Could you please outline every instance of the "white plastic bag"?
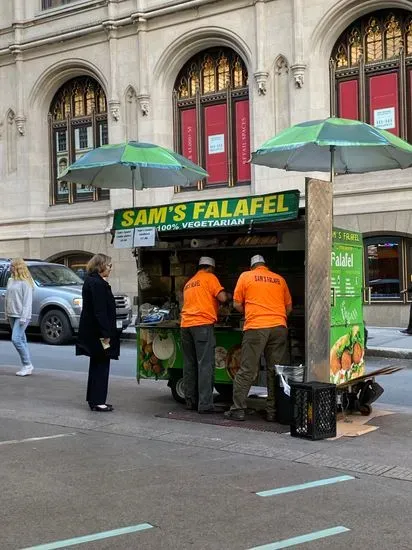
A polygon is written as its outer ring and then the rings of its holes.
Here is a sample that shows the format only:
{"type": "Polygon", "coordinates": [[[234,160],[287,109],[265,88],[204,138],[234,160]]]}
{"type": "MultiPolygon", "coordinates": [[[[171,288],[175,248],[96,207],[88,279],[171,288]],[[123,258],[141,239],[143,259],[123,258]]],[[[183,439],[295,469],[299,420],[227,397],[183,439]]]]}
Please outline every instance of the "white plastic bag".
{"type": "Polygon", "coordinates": [[[289,397],[290,397],[290,393],[291,389],[289,384],[286,381],[283,375],[284,374],[279,374],[284,391],[285,394],[289,397]]]}

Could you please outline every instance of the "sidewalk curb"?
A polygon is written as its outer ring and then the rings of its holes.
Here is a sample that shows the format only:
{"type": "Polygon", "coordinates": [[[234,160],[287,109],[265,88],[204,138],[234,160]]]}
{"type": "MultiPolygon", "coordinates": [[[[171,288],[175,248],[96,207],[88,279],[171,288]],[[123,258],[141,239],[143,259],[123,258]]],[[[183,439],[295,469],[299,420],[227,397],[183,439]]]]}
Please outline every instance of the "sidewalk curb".
{"type": "Polygon", "coordinates": [[[412,359],[412,350],[399,349],[395,348],[368,348],[366,351],[366,357],[378,357],[391,358],[408,359],[412,359]]]}
{"type": "Polygon", "coordinates": [[[123,332],[120,337],[121,340],[136,340],[136,333],[128,332],[123,332]]]}

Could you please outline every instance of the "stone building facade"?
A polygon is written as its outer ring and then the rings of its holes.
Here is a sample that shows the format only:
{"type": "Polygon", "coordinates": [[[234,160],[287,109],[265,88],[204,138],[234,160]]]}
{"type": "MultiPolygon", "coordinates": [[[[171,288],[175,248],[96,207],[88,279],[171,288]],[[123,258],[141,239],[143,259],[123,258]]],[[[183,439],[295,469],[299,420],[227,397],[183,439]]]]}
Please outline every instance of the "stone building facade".
{"type": "MultiPolygon", "coordinates": [[[[56,182],[58,173],[92,147],[132,139],[149,141],[174,148],[206,166],[211,177],[204,185],[184,192],[184,200],[253,194],[304,187],[304,176],[248,165],[249,152],[283,128],[300,121],[336,115],[365,120],[412,140],[412,14],[409,0],[168,0],[6,0],[0,3],[0,256],[38,257],[62,261],[76,268],[82,266],[90,254],[99,251],[111,253],[115,264],[113,287],[134,294],[135,272],[130,252],[111,249],[109,232],[113,210],[131,204],[130,191],[104,192],[56,182]],[[207,151],[212,141],[224,157],[211,158],[207,151]]],[[[365,309],[369,324],[404,325],[409,317],[409,295],[400,293],[412,280],[412,171],[407,170],[337,178],[334,191],[335,225],[363,232],[365,239],[366,284],[371,286],[373,303],[365,309]]],[[[138,202],[142,205],[180,201],[183,193],[170,188],[139,192],[138,202]]]]}

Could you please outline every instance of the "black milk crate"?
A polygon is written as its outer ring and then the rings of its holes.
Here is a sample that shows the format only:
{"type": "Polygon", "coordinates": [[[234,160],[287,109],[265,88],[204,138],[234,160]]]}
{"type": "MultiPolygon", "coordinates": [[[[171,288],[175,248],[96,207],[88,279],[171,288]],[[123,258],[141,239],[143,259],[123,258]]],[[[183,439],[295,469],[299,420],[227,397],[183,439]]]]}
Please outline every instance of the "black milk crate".
{"type": "Polygon", "coordinates": [[[291,428],[291,436],[296,437],[317,440],[336,437],[336,385],[327,383],[315,382],[307,383],[291,383],[291,407],[292,411],[291,428]]]}

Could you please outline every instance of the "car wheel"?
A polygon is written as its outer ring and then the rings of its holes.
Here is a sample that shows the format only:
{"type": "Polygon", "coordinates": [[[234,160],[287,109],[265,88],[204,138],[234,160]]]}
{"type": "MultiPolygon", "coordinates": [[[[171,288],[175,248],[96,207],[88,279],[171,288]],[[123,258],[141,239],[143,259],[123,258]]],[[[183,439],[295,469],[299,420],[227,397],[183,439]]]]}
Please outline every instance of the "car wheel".
{"type": "Polygon", "coordinates": [[[185,398],[183,381],[183,377],[182,375],[178,375],[170,378],[169,383],[169,387],[170,387],[173,398],[179,403],[185,403],[185,398]]]}
{"type": "Polygon", "coordinates": [[[43,340],[48,344],[55,345],[59,345],[64,344],[71,340],[73,335],[70,323],[65,313],[60,310],[50,310],[43,315],[40,326],[40,329],[43,340]]]}

